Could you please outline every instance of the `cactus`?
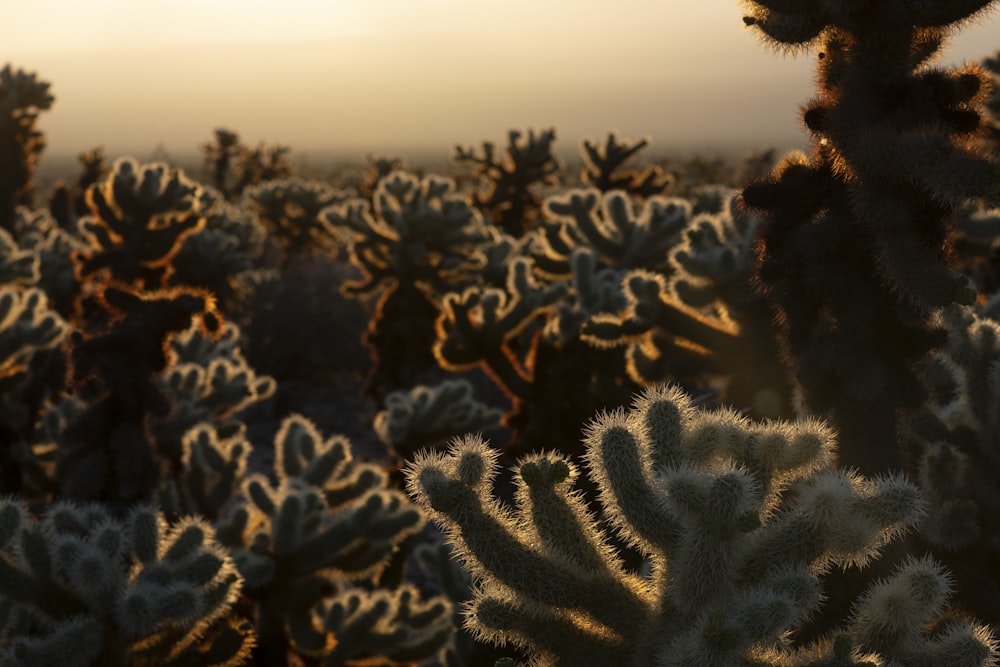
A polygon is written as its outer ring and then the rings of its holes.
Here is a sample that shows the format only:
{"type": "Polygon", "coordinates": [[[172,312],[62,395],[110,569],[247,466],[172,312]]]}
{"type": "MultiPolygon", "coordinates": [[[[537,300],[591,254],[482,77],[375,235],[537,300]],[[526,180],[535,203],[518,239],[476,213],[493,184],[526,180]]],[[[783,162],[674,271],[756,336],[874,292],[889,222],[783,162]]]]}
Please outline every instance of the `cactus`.
{"type": "Polygon", "coordinates": [[[769,44],[785,51],[815,46],[818,53],[818,96],[804,108],[803,119],[813,138],[813,155],[788,155],[768,179],[743,189],[744,203],[764,213],[759,239],[759,278],[783,326],[783,340],[808,409],[830,417],[840,433],[842,461],[870,474],[901,467],[906,457],[897,427],[902,412],[919,407],[927,393],[914,369],[919,360],[945,343],[945,333],[931,322],[933,309],[956,302],[970,303],[975,294],[948,264],[947,230],[953,214],[969,199],[1000,200],[1000,162],[977,151],[970,140],[982,124],[981,112],[988,81],[983,69],[973,64],[947,70],[926,65],[955,28],[997,5],[995,0],[933,0],[911,3],[782,2],[778,0],[746,0],[744,22],[769,44]]]}
{"type": "Polygon", "coordinates": [[[1000,401],[1000,323],[980,315],[970,307],[952,306],[938,314],[940,324],[949,332],[948,345],[929,356],[924,371],[933,388],[932,397],[918,414],[905,421],[907,439],[913,452],[914,475],[931,503],[931,510],[920,526],[921,535],[956,575],[958,593],[963,604],[978,616],[993,623],[1000,621],[1000,588],[991,573],[1000,551],[993,537],[1000,528],[997,518],[1000,500],[995,481],[1000,473],[1000,416],[996,407],[1000,401]]]}
{"type": "Polygon", "coordinates": [[[555,130],[551,128],[537,133],[531,129],[523,142],[523,132],[512,130],[508,133],[508,144],[503,157],[498,157],[493,142],[483,142],[481,154],[466,146],[455,146],[452,158],[455,162],[471,164],[473,177],[481,181],[481,189],[473,194],[472,202],[492,224],[499,226],[506,233],[519,239],[533,229],[539,216],[541,199],[535,190],[540,186],[555,184],[559,163],[552,153],[552,146],[556,136],[555,130]]]}
{"type": "Polygon", "coordinates": [[[172,479],[166,480],[157,493],[158,504],[169,517],[196,514],[216,521],[228,511],[230,502],[234,501],[245,478],[247,463],[252,447],[240,431],[225,438],[220,438],[217,430],[211,424],[199,424],[185,433],[181,442],[181,455],[179,465],[172,479]]]}
{"type": "Polygon", "coordinates": [[[74,316],[77,300],[81,287],[76,278],[73,254],[84,247],[83,241],[74,235],[58,226],[52,216],[43,210],[32,211],[21,206],[17,211],[13,234],[15,239],[22,250],[33,255],[38,266],[38,279],[36,285],[45,292],[53,309],[66,319],[74,316]]]}
{"type": "Polygon", "coordinates": [[[32,386],[49,382],[48,373],[34,363],[47,351],[55,352],[66,336],[69,328],[62,318],[47,307],[47,300],[43,292],[36,288],[5,287],[0,287],[0,430],[3,434],[3,445],[0,449],[0,491],[7,493],[22,491],[26,485],[32,486],[31,477],[36,477],[37,467],[27,443],[42,399],[34,394],[44,394],[44,390],[33,391],[32,386]]]}
{"type": "Polygon", "coordinates": [[[260,221],[248,211],[217,198],[215,193],[206,192],[203,199],[205,209],[205,224],[201,229],[185,236],[181,246],[172,260],[173,272],[168,283],[173,286],[185,285],[205,289],[213,293],[221,304],[230,304],[236,297],[236,284],[241,273],[255,269],[255,262],[264,251],[265,231],[260,221]]]}
{"type": "Polygon", "coordinates": [[[645,198],[663,194],[671,186],[673,179],[669,175],[665,176],[658,165],[647,167],[641,171],[631,170],[622,171],[622,167],[630,161],[641,151],[648,146],[650,138],[644,138],[637,142],[626,140],[620,142],[612,131],[606,136],[603,146],[598,146],[590,137],[581,141],[581,151],[584,161],[584,167],[581,173],[581,180],[586,184],[606,193],[613,190],[623,191],[633,196],[645,198]]]}
{"type": "Polygon", "coordinates": [[[326,222],[352,238],[350,243],[351,261],[363,271],[363,278],[343,284],[344,294],[356,298],[378,296],[365,341],[374,354],[375,366],[367,390],[378,400],[391,390],[411,387],[419,383],[421,375],[434,367],[431,351],[438,308],[434,302],[436,293],[464,284],[472,273],[484,264],[484,258],[478,249],[491,240],[480,214],[457,194],[451,181],[436,177],[419,178],[404,172],[396,172],[381,181],[375,192],[373,204],[357,199],[324,212],[326,222]]]}
{"type": "Polygon", "coordinates": [[[276,438],[275,487],[261,473],[248,476],[243,483],[243,501],[234,503],[218,522],[219,540],[232,550],[238,569],[246,581],[246,593],[257,603],[258,657],[268,664],[283,662],[289,647],[338,666],[349,657],[391,657],[391,652],[420,646],[426,653],[408,658],[412,661],[435,654],[447,638],[437,642],[424,643],[442,628],[436,616],[450,617],[450,607],[443,601],[411,607],[412,595],[374,593],[352,588],[348,583],[366,580],[379,573],[402,541],[421,527],[424,516],[399,492],[386,488],[386,474],[376,467],[353,460],[349,441],[339,436],[324,440],[312,423],[297,414],[284,419],[276,438]],[[395,639],[381,648],[364,636],[364,629],[375,626],[395,639]]]}
{"type": "Polygon", "coordinates": [[[54,503],[40,519],[31,518],[19,504],[4,497],[0,505],[0,666],[17,667],[58,664],[66,667],[135,666],[143,665],[225,667],[244,664],[254,640],[247,623],[231,613],[242,583],[229,556],[215,542],[212,528],[200,519],[187,519],[168,528],[163,516],[143,506],[132,511],[125,520],[116,519],[100,506],[54,503]]]}
{"type": "Polygon", "coordinates": [[[78,228],[78,220],[89,212],[85,199],[85,192],[93,184],[104,178],[108,170],[106,159],[102,148],[98,147],[78,154],[77,159],[82,168],[82,172],[78,178],[76,184],[72,184],[63,179],[56,183],[49,197],[48,211],[62,230],[73,231],[78,228]]]}
{"type": "Polygon", "coordinates": [[[165,287],[172,271],[171,261],[181,247],[185,236],[201,229],[205,223],[202,208],[203,202],[199,186],[179,171],[160,163],[139,166],[133,159],[124,158],[117,161],[107,179],[88,188],[85,198],[92,214],[79,221],[88,246],[73,254],[78,280],[83,281],[105,270],[113,280],[151,291],[165,287]]]}
{"type": "Polygon", "coordinates": [[[237,132],[224,128],[217,128],[214,132],[214,140],[198,144],[199,151],[203,154],[205,162],[212,174],[212,185],[227,198],[231,197],[234,193],[230,184],[234,163],[242,149],[237,132]]]}
{"type": "Polygon", "coordinates": [[[665,268],[668,252],[681,241],[683,231],[690,220],[690,206],[686,201],[674,198],[650,197],[640,207],[626,192],[616,191],[604,193],[594,189],[576,190],[546,198],[544,205],[545,218],[532,249],[538,269],[544,276],[565,277],[569,274],[569,261],[574,248],[591,247],[601,265],[618,269],[644,269],[653,270],[665,268]]]}
{"type": "Polygon", "coordinates": [[[21,69],[14,69],[7,63],[0,72],[0,229],[10,232],[13,227],[16,207],[21,206],[33,207],[34,189],[33,176],[41,153],[45,146],[44,136],[37,126],[39,113],[50,108],[55,98],[49,91],[50,84],[39,79],[35,73],[29,73],[21,69]]]}
{"type": "Polygon", "coordinates": [[[239,347],[240,329],[235,325],[227,322],[213,336],[207,336],[195,326],[171,338],[169,342],[174,361],[159,377],[158,388],[168,398],[172,406],[169,414],[150,421],[149,429],[157,450],[162,456],[176,465],[180,461],[183,449],[182,440],[190,429],[198,424],[211,425],[220,438],[227,439],[240,435],[246,427],[236,415],[248,406],[268,398],[275,392],[276,384],[273,378],[256,374],[243,357],[239,347]]]}
{"type": "Polygon", "coordinates": [[[64,495],[78,500],[101,500],[119,506],[150,499],[159,482],[160,468],[149,438],[147,418],[167,416],[171,404],[154,380],[168,365],[167,342],[170,336],[186,330],[197,320],[210,332],[218,331],[221,325],[209,295],[180,289],[144,296],[118,286],[106,286],[100,296],[102,305],[114,318],[105,332],[89,335],[76,331],[71,335],[71,365],[69,380],[89,406],[67,428],[60,441],[61,454],[57,470],[58,481],[64,495]]]}
{"type": "Polygon", "coordinates": [[[602,414],[585,430],[587,468],[598,489],[606,523],[647,559],[648,575],[629,571],[574,487],[578,465],[554,452],[524,457],[516,469],[516,509],[508,509],[493,497],[490,484],[497,472],[497,452],[474,436],[456,442],[448,453],[422,453],[407,470],[409,492],[442,526],[476,583],[474,598],[466,610],[467,623],[484,639],[526,647],[536,664],[679,665],[860,665],[864,659],[883,664],[934,664],[987,665],[997,658],[994,639],[985,627],[956,621],[943,632],[928,631],[926,624],[941,612],[951,589],[942,569],[927,561],[908,561],[891,579],[872,587],[837,633],[813,645],[795,646],[787,634],[821,605],[822,587],[816,576],[834,567],[862,566],[874,559],[885,544],[918,521],[924,509],[918,490],[898,476],[866,479],[855,473],[830,469],[836,446],[832,431],[818,421],[752,423],[730,411],[697,411],[676,387],[648,389],[630,410],[602,414]]]}
{"type": "Polygon", "coordinates": [[[345,202],[349,196],[347,192],[335,189],[319,181],[308,181],[298,178],[287,178],[279,180],[270,180],[244,190],[244,197],[249,207],[260,219],[269,236],[284,250],[286,262],[292,256],[319,251],[335,254],[343,240],[335,227],[320,213],[329,207],[345,202]]]}
{"type": "Polygon", "coordinates": [[[388,394],[385,399],[385,408],[376,415],[373,427],[380,440],[404,458],[410,453],[424,446],[438,447],[454,436],[475,432],[488,431],[499,427],[502,411],[485,405],[474,398],[472,386],[467,380],[447,380],[435,386],[420,385],[409,391],[399,391],[388,394]]]}

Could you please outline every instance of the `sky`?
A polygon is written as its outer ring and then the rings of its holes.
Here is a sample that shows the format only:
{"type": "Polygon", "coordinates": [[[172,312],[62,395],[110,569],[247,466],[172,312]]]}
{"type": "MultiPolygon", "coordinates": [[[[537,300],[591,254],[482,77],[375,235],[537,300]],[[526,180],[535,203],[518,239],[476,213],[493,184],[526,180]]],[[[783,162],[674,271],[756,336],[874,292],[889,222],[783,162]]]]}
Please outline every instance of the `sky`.
{"type": "MultiPolygon", "coordinates": [[[[369,152],[439,151],[445,158],[453,145],[505,140],[507,129],[556,127],[561,147],[575,149],[583,137],[602,138],[611,129],[626,138],[651,137],[657,151],[700,152],[806,145],[797,110],[811,95],[813,56],[776,54],[743,26],[738,0],[399,0],[87,0],[30,0],[6,3],[0,33],[4,62],[35,72],[50,83],[57,102],[40,120],[51,154],[72,154],[100,145],[110,154],[149,155],[157,146],[174,155],[192,152],[220,126],[236,130],[244,141],[287,144],[298,155],[334,150],[362,157],[369,152]]],[[[952,40],[943,62],[978,60],[1000,49],[1000,19],[996,12],[952,40]]]]}

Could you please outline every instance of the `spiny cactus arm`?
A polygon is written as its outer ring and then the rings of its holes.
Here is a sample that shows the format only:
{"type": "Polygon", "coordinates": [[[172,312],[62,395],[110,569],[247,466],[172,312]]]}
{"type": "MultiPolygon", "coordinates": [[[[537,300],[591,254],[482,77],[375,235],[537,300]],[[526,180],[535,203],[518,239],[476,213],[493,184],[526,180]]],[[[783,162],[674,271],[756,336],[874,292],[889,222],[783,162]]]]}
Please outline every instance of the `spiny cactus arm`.
{"type": "MultiPolygon", "coordinates": [[[[488,587],[512,592],[528,606],[533,604],[568,610],[586,610],[600,623],[626,634],[642,617],[644,604],[635,581],[628,580],[615,561],[598,563],[595,554],[608,551],[600,542],[595,522],[587,515],[581,498],[524,493],[521,498],[533,501],[529,506],[520,505],[516,513],[505,508],[492,498],[490,487],[496,468],[497,454],[482,441],[472,436],[455,442],[447,454],[422,453],[407,470],[408,489],[412,496],[441,523],[466,566],[482,582],[494,582],[488,587]],[[553,525],[554,521],[542,521],[541,516],[547,512],[550,519],[556,512],[570,512],[586,524],[553,525]],[[586,563],[591,569],[582,571],[560,557],[581,545],[587,545],[587,552],[578,556],[575,561],[586,563]],[[544,508],[533,504],[539,497],[543,506],[546,500],[569,506],[544,508]],[[540,534],[545,536],[545,543],[539,543],[540,534]]],[[[529,464],[525,485],[542,485],[554,483],[560,472],[569,472],[568,463],[557,458],[550,467],[536,462],[529,464]]]]}
{"type": "Polygon", "coordinates": [[[777,564],[791,562],[809,567],[815,573],[825,572],[831,567],[863,567],[877,557],[882,547],[899,535],[915,526],[926,512],[926,505],[918,489],[899,476],[867,479],[850,471],[818,473],[801,486],[800,499],[795,510],[777,515],[759,535],[742,569],[743,576],[751,580],[770,576],[777,564]]]}
{"type": "Polygon", "coordinates": [[[352,457],[349,440],[340,436],[334,436],[324,441],[315,424],[300,415],[295,414],[283,420],[275,437],[276,448],[275,472],[279,481],[294,479],[300,479],[309,484],[324,490],[344,484],[353,472],[349,467],[352,457]]]}
{"type": "Polygon", "coordinates": [[[454,631],[451,621],[451,605],[440,596],[420,601],[418,591],[408,584],[397,589],[373,591],[348,590],[327,601],[314,611],[309,623],[300,622],[289,626],[293,646],[305,653],[322,659],[323,667],[345,667],[362,662],[377,662],[382,665],[409,665],[430,660],[440,653],[448,643],[454,631]]]}
{"type": "Polygon", "coordinates": [[[993,663],[997,656],[997,640],[986,626],[964,620],[955,619],[944,621],[938,619],[952,593],[951,578],[940,565],[928,558],[910,558],[901,564],[891,576],[874,584],[856,604],[847,627],[858,649],[887,657],[890,665],[901,665],[924,660],[929,664],[945,664],[957,667],[975,667],[993,663]]]}
{"type": "Polygon", "coordinates": [[[472,385],[464,380],[448,380],[434,387],[421,385],[407,392],[403,391],[390,393],[385,399],[386,409],[377,414],[374,423],[374,431],[384,443],[401,451],[411,451],[422,445],[440,443],[453,436],[492,429],[499,426],[502,414],[501,410],[486,405],[474,399],[472,385]]]}

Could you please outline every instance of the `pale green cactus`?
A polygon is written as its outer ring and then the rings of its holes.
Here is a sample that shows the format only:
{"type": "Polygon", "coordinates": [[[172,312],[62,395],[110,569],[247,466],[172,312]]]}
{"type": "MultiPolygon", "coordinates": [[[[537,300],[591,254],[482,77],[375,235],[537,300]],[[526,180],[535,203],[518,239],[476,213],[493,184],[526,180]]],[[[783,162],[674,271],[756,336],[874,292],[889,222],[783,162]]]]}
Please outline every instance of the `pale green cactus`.
{"type": "Polygon", "coordinates": [[[188,518],[168,528],[164,517],[147,508],[137,508],[124,519],[116,519],[100,506],[59,503],[50,506],[43,517],[33,519],[19,503],[6,498],[0,501],[0,663],[4,667],[34,667],[40,665],[71,667],[144,665],[226,667],[245,663],[253,642],[249,625],[231,614],[242,584],[231,558],[215,543],[212,529],[200,519],[188,518]]]}
{"type": "Polygon", "coordinates": [[[556,453],[535,454],[522,460],[516,471],[515,510],[494,499],[490,484],[497,473],[497,452],[475,436],[456,442],[448,453],[424,453],[407,471],[410,494],[441,524],[476,583],[473,601],[467,608],[467,624],[483,638],[499,644],[509,641],[530,651],[537,665],[804,665],[928,664],[948,651],[949,665],[989,665],[996,657],[993,638],[985,628],[957,621],[939,636],[924,626],[948,598],[948,582],[936,566],[916,561],[867,594],[838,635],[806,647],[794,647],[788,635],[822,604],[822,586],[817,576],[834,567],[863,566],[877,556],[883,545],[917,522],[924,510],[918,490],[898,476],[869,479],[828,467],[835,454],[835,437],[818,421],[753,423],[731,411],[698,411],[679,389],[664,387],[648,390],[630,410],[601,415],[585,431],[586,463],[610,528],[647,558],[648,574],[630,572],[573,484],[579,472],[575,463],[556,453]]]}

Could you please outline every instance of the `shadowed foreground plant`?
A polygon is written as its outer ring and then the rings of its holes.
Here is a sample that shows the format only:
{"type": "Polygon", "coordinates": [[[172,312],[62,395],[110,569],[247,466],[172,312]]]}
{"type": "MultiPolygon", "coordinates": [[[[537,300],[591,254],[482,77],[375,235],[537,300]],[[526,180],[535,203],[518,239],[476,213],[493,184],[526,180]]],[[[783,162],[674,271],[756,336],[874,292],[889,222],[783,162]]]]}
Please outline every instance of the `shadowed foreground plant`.
{"type": "Polygon", "coordinates": [[[244,664],[254,639],[248,624],[230,613],[242,583],[230,557],[215,543],[212,529],[200,519],[186,519],[168,528],[162,516],[147,508],[136,509],[124,520],[114,519],[101,506],[55,503],[38,519],[31,518],[17,502],[0,498],[0,664],[4,667],[35,667],[53,665],[64,667],[137,667],[232,666],[244,664]]]}
{"type": "Polygon", "coordinates": [[[447,454],[423,453],[408,470],[409,491],[442,525],[477,584],[466,622],[484,639],[526,647],[539,665],[858,665],[988,665],[995,657],[992,637],[984,627],[956,621],[929,626],[942,611],[950,593],[948,577],[928,560],[908,560],[892,577],[870,588],[841,628],[815,645],[794,646],[789,633],[823,604],[819,575],[833,567],[863,566],[877,556],[884,544],[920,519],[924,507],[917,490],[899,477],[865,479],[854,473],[828,469],[835,447],[833,433],[818,421],[754,423],[729,411],[696,411],[679,389],[657,388],[638,398],[633,409],[599,416],[586,431],[586,460],[609,524],[648,559],[649,575],[628,572],[574,485],[577,466],[557,453],[531,455],[516,468],[516,510],[502,506],[490,491],[498,454],[474,436],[457,442],[447,454]]]}
{"type": "Polygon", "coordinates": [[[11,230],[13,226],[16,206],[33,206],[34,185],[33,178],[39,156],[46,144],[43,135],[36,125],[40,112],[50,108],[55,99],[49,91],[49,83],[38,79],[36,74],[19,69],[14,70],[8,63],[0,72],[0,229],[11,230]]]}

